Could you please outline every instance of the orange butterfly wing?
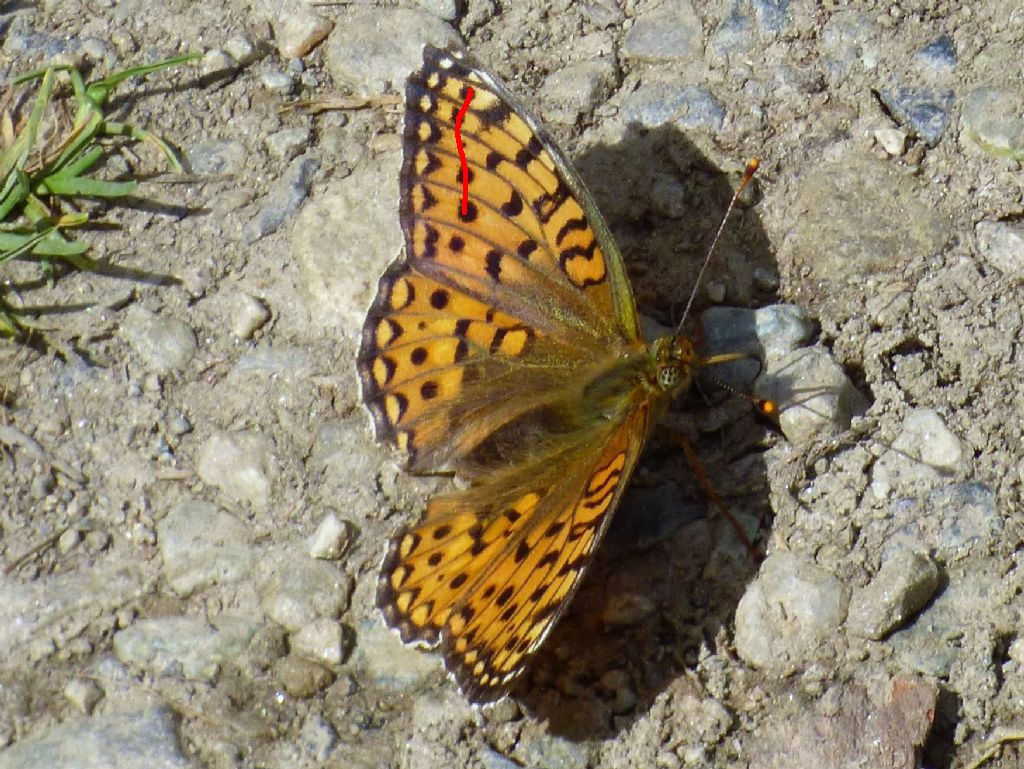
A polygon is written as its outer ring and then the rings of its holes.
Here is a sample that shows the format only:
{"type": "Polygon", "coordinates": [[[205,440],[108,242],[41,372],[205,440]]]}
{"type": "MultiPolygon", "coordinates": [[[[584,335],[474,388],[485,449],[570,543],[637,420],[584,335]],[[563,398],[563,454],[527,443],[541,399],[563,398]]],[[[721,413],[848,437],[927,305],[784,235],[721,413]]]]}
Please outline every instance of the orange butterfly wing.
{"type": "Polygon", "coordinates": [[[380,438],[408,451],[412,471],[452,469],[471,484],[469,489],[430,500],[421,521],[393,540],[382,568],[376,602],[405,641],[441,642],[447,666],[470,699],[489,699],[501,693],[539,646],[575,590],[621,496],[648,432],[650,398],[639,386],[635,365],[645,348],[621,258],[593,201],[561,152],[507,90],[454,53],[426,47],[423,68],[407,81],[400,213],[407,250],[384,274],[364,325],[358,365],[363,394],[380,438]],[[461,213],[463,175],[454,126],[472,88],[460,130],[468,165],[468,208],[461,213]]]}

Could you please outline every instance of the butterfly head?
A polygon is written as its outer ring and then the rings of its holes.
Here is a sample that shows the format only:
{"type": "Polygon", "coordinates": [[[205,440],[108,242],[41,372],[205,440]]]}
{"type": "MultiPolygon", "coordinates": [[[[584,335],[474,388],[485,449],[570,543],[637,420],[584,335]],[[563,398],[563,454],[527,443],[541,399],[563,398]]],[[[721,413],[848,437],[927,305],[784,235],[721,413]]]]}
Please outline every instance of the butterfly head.
{"type": "Polygon", "coordinates": [[[652,389],[673,397],[690,385],[697,359],[693,343],[682,334],[658,339],[650,346],[650,357],[648,367],[647,382],[652,389]]]}

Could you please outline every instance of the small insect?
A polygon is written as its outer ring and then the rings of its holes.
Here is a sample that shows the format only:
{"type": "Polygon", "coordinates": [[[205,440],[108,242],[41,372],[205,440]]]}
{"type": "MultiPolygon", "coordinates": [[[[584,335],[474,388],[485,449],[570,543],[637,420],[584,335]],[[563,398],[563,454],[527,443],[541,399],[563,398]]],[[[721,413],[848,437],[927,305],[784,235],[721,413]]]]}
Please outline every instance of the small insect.
{"type": "Polygon", "coordinates": [[[650,431],[673,397],[688,388],[701,362],[690,339],[678,332],[647,344],[643,337],[623,260],[595,203],[563,152],[505,87],[459,53],[427,46],[422,68],[407,80],[399,211],[407,249],[383,274],[363,328],[358,363],[363,398],[373,418],[378,439],[408,452],[410,472],[451,471],[463,480],[465,489],[430,499],[421,519],[391,542],[378,584],[377,604],[404,641],[440,645],[447,666],[468,698],[481,702],[499,697],[523,670],[567,606],[606,531],[650,431]]]}

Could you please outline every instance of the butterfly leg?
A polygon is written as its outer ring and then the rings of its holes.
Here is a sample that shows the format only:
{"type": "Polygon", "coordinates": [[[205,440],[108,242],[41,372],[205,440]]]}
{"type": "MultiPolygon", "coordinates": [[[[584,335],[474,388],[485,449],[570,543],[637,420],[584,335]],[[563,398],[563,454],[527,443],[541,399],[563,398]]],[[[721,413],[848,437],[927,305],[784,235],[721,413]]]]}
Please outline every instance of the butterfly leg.
{"type": "Polygon", "coordinates": [[[737,519],[732,514],[719,496],[690,443],[680,434],[676,432],[675,437],[677,443],[682,449],[694,473],[703,492],[723,517],[730,524],[739,540],[743,543],[752,560],[756,563],[763,557],[763,553],[759,552],[751,541],[737,519]]]}

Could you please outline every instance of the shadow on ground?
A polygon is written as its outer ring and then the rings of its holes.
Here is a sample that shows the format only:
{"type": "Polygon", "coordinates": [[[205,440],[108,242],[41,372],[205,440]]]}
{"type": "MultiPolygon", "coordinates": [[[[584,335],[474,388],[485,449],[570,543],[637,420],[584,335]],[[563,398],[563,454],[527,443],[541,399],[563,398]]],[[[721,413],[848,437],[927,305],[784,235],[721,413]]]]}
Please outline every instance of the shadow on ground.
{"type": "MultiPolygon", "coordinates": [[[[680,448],[660,434],[654,434],[613,523],[576,597],[514,694],[526,710],[547,721],[551,732],[576,740],[611,737],[648,711],[660,691],[697,664],[702,644],[714,649],[722,631],[730,626],[737,603],[757,566],[727,527],[705,517],[706,502],[680,448]]],[[[678,322],[738,177],[721,172],[679,131],[669,128],[651,131],[633,130],[619,145],[594,147],[575,160],[624,254],[640,313],[670,327],[678,322]]],[[[735,418],[709,434],[697,435],[693,444],[709,478],[732,512],[746,521],[759,521],[763,537],[771,517],[764,464],[754,447],[768,430],[742,402],[735,418]]],[[[726,286],[726,305],[754,307],[774,302],[774,295],[759,293],[752,275],[757,266],[775,272],[766,235],[753,209],[736,210],[704,279],[726,286]]],[[[709,407],[696,393],[672,408],[691,415],[709,407]]],[[[699,293],[692,317],[706,307],[699,293]]]]}

